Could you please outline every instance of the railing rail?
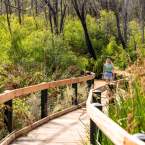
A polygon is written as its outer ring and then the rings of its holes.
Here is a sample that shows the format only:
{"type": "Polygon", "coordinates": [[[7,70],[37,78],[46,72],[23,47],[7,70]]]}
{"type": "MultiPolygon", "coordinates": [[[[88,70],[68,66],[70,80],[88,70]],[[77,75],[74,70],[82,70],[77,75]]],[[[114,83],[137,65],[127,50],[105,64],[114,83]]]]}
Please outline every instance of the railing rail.
{"type": "Polygon", "coordinates": [[[7,91],[1,94],[0,95],[0,103],[4,103],[15,98],[25,95],[32,93],[34,93],[38,91],[45,90],[45,89],[54,88],[65,85],[69,85],[77,83],[83,82],[94,79],[95,76],[93,75],[86,75],[88,76],[83,76],[75,78],[61,80],[49,82],[44,82],[40,84],[26,87],[18,89],[7,91]]]}
{"type": "MultiPolygon", "coordinates": [[[[91,90],[88,97],[86,104],[87,110],[87,112],[90,118],[90,126],[93,122],[93,126],[99,128],[99,130],[109,138],[114,144],[119,145],[145,145],[142,141],[137,138],[134,137],[127,132],[116,123],[107,116],[99,109],[100,107],[100,105],[98,103],[94,102],[93,95],[94,90],[91,90]],[[97,105],[98,107],[98,108],[96,107],[97,105]]],[[[96,141],[96,137],[93,136],[96,134],[93,134],[92,129],[91,127],[90,129],[90,134],[91,132],[90,138],[91,144],[93,144],[94,145],[96,141]]],[[[95,129],[93,129],[94,132],[96,128],[95,129]]]]}
{"type": "MultiPolygon", "coordinates": [[[[48,89],[63,86],[72,85],[72,87],[74,91],[74,95],[72,101],[72,105],[78,105],[78,97],[77,95],[78,89],[77,85],[78,83],[87,82],[88,90],[90,90],[92,85],[94,81],[95,75],[94,73],[90,73],[90,74],[78,77],[76,77],[68,79],[61,80],[49,82],[45,82],[40,84],[30,86],[18,89],[12,90],[8,90],[1,94],[0,95],[0,104],[4,104],[3,103],[7,106],[8,106],[6,110],[5,111],[4,117],[4,121],[6,125],[9,132],[11,133],[13,130],[13,124],[12,120],[13,116],[13,99],[20,98],[18,97],[26,96],[32,93],[37,93],[35,92],[41,91],[41,120],[38,121],[30,125],[11,135],[8,140],[9,140],[8,142],[9,142],[19,136],[41,125],[51,119],[61,115],[69,112],[70,111],[77,109],[79,106],[73,106],[69,108],[51,115],[50,117],[48,114],[48,97],[49,99],[48,89]]],[[[3,143],[4,145],[7,144],[7,142],[7,141],[3,143]]],[[[85,103],[82,103],[79,105],[83,104],[85,103]]]]}

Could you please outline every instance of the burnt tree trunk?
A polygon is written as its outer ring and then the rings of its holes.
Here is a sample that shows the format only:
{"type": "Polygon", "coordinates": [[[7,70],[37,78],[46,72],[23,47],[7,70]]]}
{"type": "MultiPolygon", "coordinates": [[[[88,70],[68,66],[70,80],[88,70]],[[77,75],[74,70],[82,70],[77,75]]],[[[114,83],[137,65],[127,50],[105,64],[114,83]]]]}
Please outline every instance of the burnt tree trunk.
{"type": "Polygon", "coordinates": [[[77,15],[80,20],[84,31],[86,43],[89,53],[90,54],[92,58],[96,60],[96,55],[94,50],[93,47],[89,34],[86,22],[86,17],[85,10],[86,6],[85,8],[86,4],[86,0],[84,0],[82,4],[77,2],[77,0],[72,0],[72,3],[77,15]]]}
{"type": "Polygon", "coordinates": [[[115,12],[115,14],[117,26],[118,35],[118,39],[119,39],[123,47],[123,49],[126,49],[126,44],[124,40],[123,36],[121,32],[120,22],[119,13],[115,12]]]}
{"type": "Polygon", "coordinates": [[[0,0],[0,10],[1,8],[0,13],[2,16],[3,12],[3,0],[0,0]]]}
{"type": "Polygon", "coordinates": [[[39,1],[35,0],[35,14],[37,17],[38,13],[38,2],[39,1]]]}
{"type": "Polygon", "coordinates": [[[65,1],[61,0],[56,0],[52,2],[49,0],[45,0],[45,2],[47,5],[49,13],[49,19],[51,28],[51,32],[56,34],[57,35],[58,35],[63,31],[64,23],[65,18],[66,14],[67,5],[66,5],[65,1]]]}
{"type": "Polygon", "coordinates": [[[141,23],[142,35],[142,43],[145,43],[145,37],[144,39],[145,31],[144,33],[145,23],[143,19],[141,23]]]}
{"type": "Polygon", "coordinates": [[[51,30],[52,34],[54,32],[53,28],[52,17],[51,11],[49,9],[49,19],[51,30]]]}
{"type": "Polygon", "coordinates": [[[5,6],[7,19],[8,29],[11,35],[12,35],[11,25],[9,15],[10,12],[8,11],[10,10],[9,7],[10,7],[9,2],[10,1],[6,0],[4,2],[5,6]]]}
{"type": "Polygon", "coordinates": [[[86,21],[81,21],[83,28],[85,36],[85,38],[88,50],[92,58],[93,57],[96,61],[96,57],[95,52],[93,48],[92,44],[88,31],[86,21]]]}
{"type": "Polygon", "coordinates": [[[123,22],[124,20],[124,27],[123,25],[124,29],[124,40],[127,45],[128,36],[127,38],[128,26],[128,8],[129,0],[125,0],[124,5],[124,12],[123,17],[124,15],[123,20],[124,18],[123,22]]]}
{"type": "Polygon", "coordinates": [[[11,3],[10,0],[6,0],[7,2],[9,14],[13,14],[12,13],[11,3]]]}
{"type": "Polygon", "coordinates": [[[139,2],[140,6],[140,20],[141,24],[142,38],[142,43],[144,43],[145,41],[144,34],[145,34],[144,30],[145,26],[145,4],[144,0],[140,0],[139,2]]]}
{"type": "Polygon", "coordinates": [[[19,25],[20,24],[22,23],[21,14],[21,0],[18,0],[17,2],[18,6],[18,10],[17,8],[18,12],[19,25]]]}
{"type": "Polygon", "coordinates": [[[55,0],[53,4],[55,5],[53,6],[54,8],[53,18],[54,24],[55,33],[58,34],[59,34],[58,21],[58,0],[55,0]]]}
{"type": "Polygon", "coordinates": [[[44,12],[46,24],[46,29],[48,29],[48,15],[46,7],[44,7],[44,12]]]}
{"type": "Polygon", "coordinates": [[[30,13],[33,15],[34,1],[35,0],[31,0],[31,8],[30,13]]]}
{"type": "Polygon", "coordinates": [[[63,6],[63,1],[61,0],[60,6],[61,12],[60,26],[60,30],[59,30],[61,34],[63,32],[65,19],[66,14],[67,6],[65,3],[63,6]],[[64,9],[63,7],[64,5],[64,9]]]}

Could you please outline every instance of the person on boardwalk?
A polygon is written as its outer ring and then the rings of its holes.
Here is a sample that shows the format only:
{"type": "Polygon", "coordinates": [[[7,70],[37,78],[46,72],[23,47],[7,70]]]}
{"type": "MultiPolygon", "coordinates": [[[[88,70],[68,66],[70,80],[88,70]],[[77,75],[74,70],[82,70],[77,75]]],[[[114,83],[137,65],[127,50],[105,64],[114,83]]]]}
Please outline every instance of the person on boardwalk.
{"type": "Polygon", "coordinates": [[[110,58],[108,58],[107,57],[106,62],[103,67],[103,79],[107,80],[105,81],[109,81],[113,80],[114,67],[112,62],[110,58]]]}

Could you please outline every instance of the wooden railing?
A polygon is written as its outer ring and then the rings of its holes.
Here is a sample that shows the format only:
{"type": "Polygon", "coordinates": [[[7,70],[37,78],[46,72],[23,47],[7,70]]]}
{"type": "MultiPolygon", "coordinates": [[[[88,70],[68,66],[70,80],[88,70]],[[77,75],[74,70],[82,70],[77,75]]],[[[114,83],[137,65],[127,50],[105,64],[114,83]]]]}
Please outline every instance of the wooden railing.
{"type": "MultiPolygon", "coordinates": [[[[95,145],[97,144],[97,132],[102,132],[105,136],[111,140],[112,142],[113,143],[117,145],[145,145],[145,143],[140,140],[137,138],[131,135],[122,128],[116,123],[107,116],[101,111],[103,106],[102,106],[100,102],[101,102],[101,92],[98,90],[103,89],[104,89],[105,86],[102,86],[102,87],[95,90],[91,90],[89,94],[89,96],[86,104],[87,110],[87,112],[90,118],[90,144],[95,145]],[[96,96],[98,97],[93,97],[96,96]]],[[[102,138],[100,137],[98,137],[98,142],[101,142],[102,140],[102,138]]],[[[100,134],[100,136],[102,136],[101,133],[100,134]]]]}
{"type": "Polygon", "coordinates": [[[83,82],[87,82],[88,87],[88,91],[90,90],[92,85],[94,82],[95,75],[94,73],[90,73],[90,74],[84,76],[73,78],[61,80],[50,82],[46,82],[36,85],[26,87],[18,89],[12,90],[8,90],[1,94],[0,95],[0,104],[4,104],[9,107],[5,110],[4,121],[6,125],[9,132],[11,133],[13,130],[13,124],[12,120],[13,116],[13,107],[12,103],[13,99],[14,99],[31,94],[36,92],[41,91],[41,120],[38,121],[16,132],[13,132],[9,137],[4,139],[1,144],[2,145],[8,144],[16,138],[24,134],[41,125],[45,123],[49,120],[56,117],[60,116],[75,109],[77,109],[77,106],[72,106],[72,108],[69,108],[63,111],[61,111],[55,114],[53,114],[50,116],[48,116],[48,100],[49,96],[48,93],[48,89],[53,88],[59,87],[61,86],[72,85],[72,87],[75,93],[74,93],[75,95],[73,100],[72,105],[78,105],[78,98],[77,93],[78,89],[77,84],[83,82]]]}

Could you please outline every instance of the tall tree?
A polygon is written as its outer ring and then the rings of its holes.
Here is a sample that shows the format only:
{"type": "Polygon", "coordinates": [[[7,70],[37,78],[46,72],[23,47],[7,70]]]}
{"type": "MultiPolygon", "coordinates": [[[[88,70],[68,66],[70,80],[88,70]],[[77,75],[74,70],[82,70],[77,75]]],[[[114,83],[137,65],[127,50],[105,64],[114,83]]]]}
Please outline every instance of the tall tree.
{"type": "Polygon", "coordinates": [[[123,30],[124,36],[124,40],[127,45],[128,36],[127,38],[128,26],[128,12],[129,0],[124,0],[122,11],[123,19],[123,26],[124,32],[123,30]]]}
{"type": "Polygon", "coordinates": [[[143,0],[139,0],[139,11],[140,15],[139,13],[140,17],[141,26],[142,34],[142,43],[144,43],[145,41],[144,35],[145,35],[144,29],[145,27],[145,1],[143,0]]]}
{"type": "Polygon", "coordinates": [[[10,5],[10,1],[9,0],[5,0],[4,2],[5,6],[7,19],[8,29],[11,35],[12,35],[12,31],[11,26],[9,13],[10,15],[11,11],[10,13],[11,10],[10,5]]]}
{"type": "Polygon", "coordinates": [[[51,29],[51,31],[58,35],[58,34],[62,33],[63,29],[63,27],[65,19],[67,7],[67,1],[65,0],[55,0],[51,1],[49,0],[45,0],[46,5],[48,6],[49,12],[49,18],[51,29]]]}
{"type": "Polygon", "coordinates": [[[127,31],[127,17],[128,19],[127,15],[128,17],[127,13],[127,9],[126,9],[128,2],[127,4],[127,0],[119,0],[121,1],[117,0],[119,1],[115,0],[99,0],[99,2],[100,2],[103,9],[110,10],[114,12],[116,20],[117,32],[119,41],[120,41],[124,49],[128,48],[127,47],[127,32],[122,32],[121,25],[121,19],[123,8],[123,3],[125,6],[124,10],[125,9],[123,20],[124,20],[124,31],[127,31]],[[123,2],[126,1],[125,3],[123,2]],[[123,37],[125,36],[126,38],[123,37]]]}
{"type": "Polygon", "coordinates": [[[3,12],[3,0],[0,0],[0,13],[2,16],[3,12]]]}
{"type": "Polygon", "coordinates": [[[17,0],[17,10],[18,12],[19,24],[23,23],[22,22],[21,14],[22,10],[22,6],[21,8],[22,3],[21,0],[17,0]]]}
{"type": "Polygon", "coordinates": [[[93,59],[94,58],[96,61],[96,55],[94,50],[93,47],[89,34],[86,21],[86,7],[88,3],[87,2],[89,1],[85,0],[72,0],[72,3],[77,15],[80,20],[84,31],[85,37],[86,42],[89,53],[93,59]]]}

